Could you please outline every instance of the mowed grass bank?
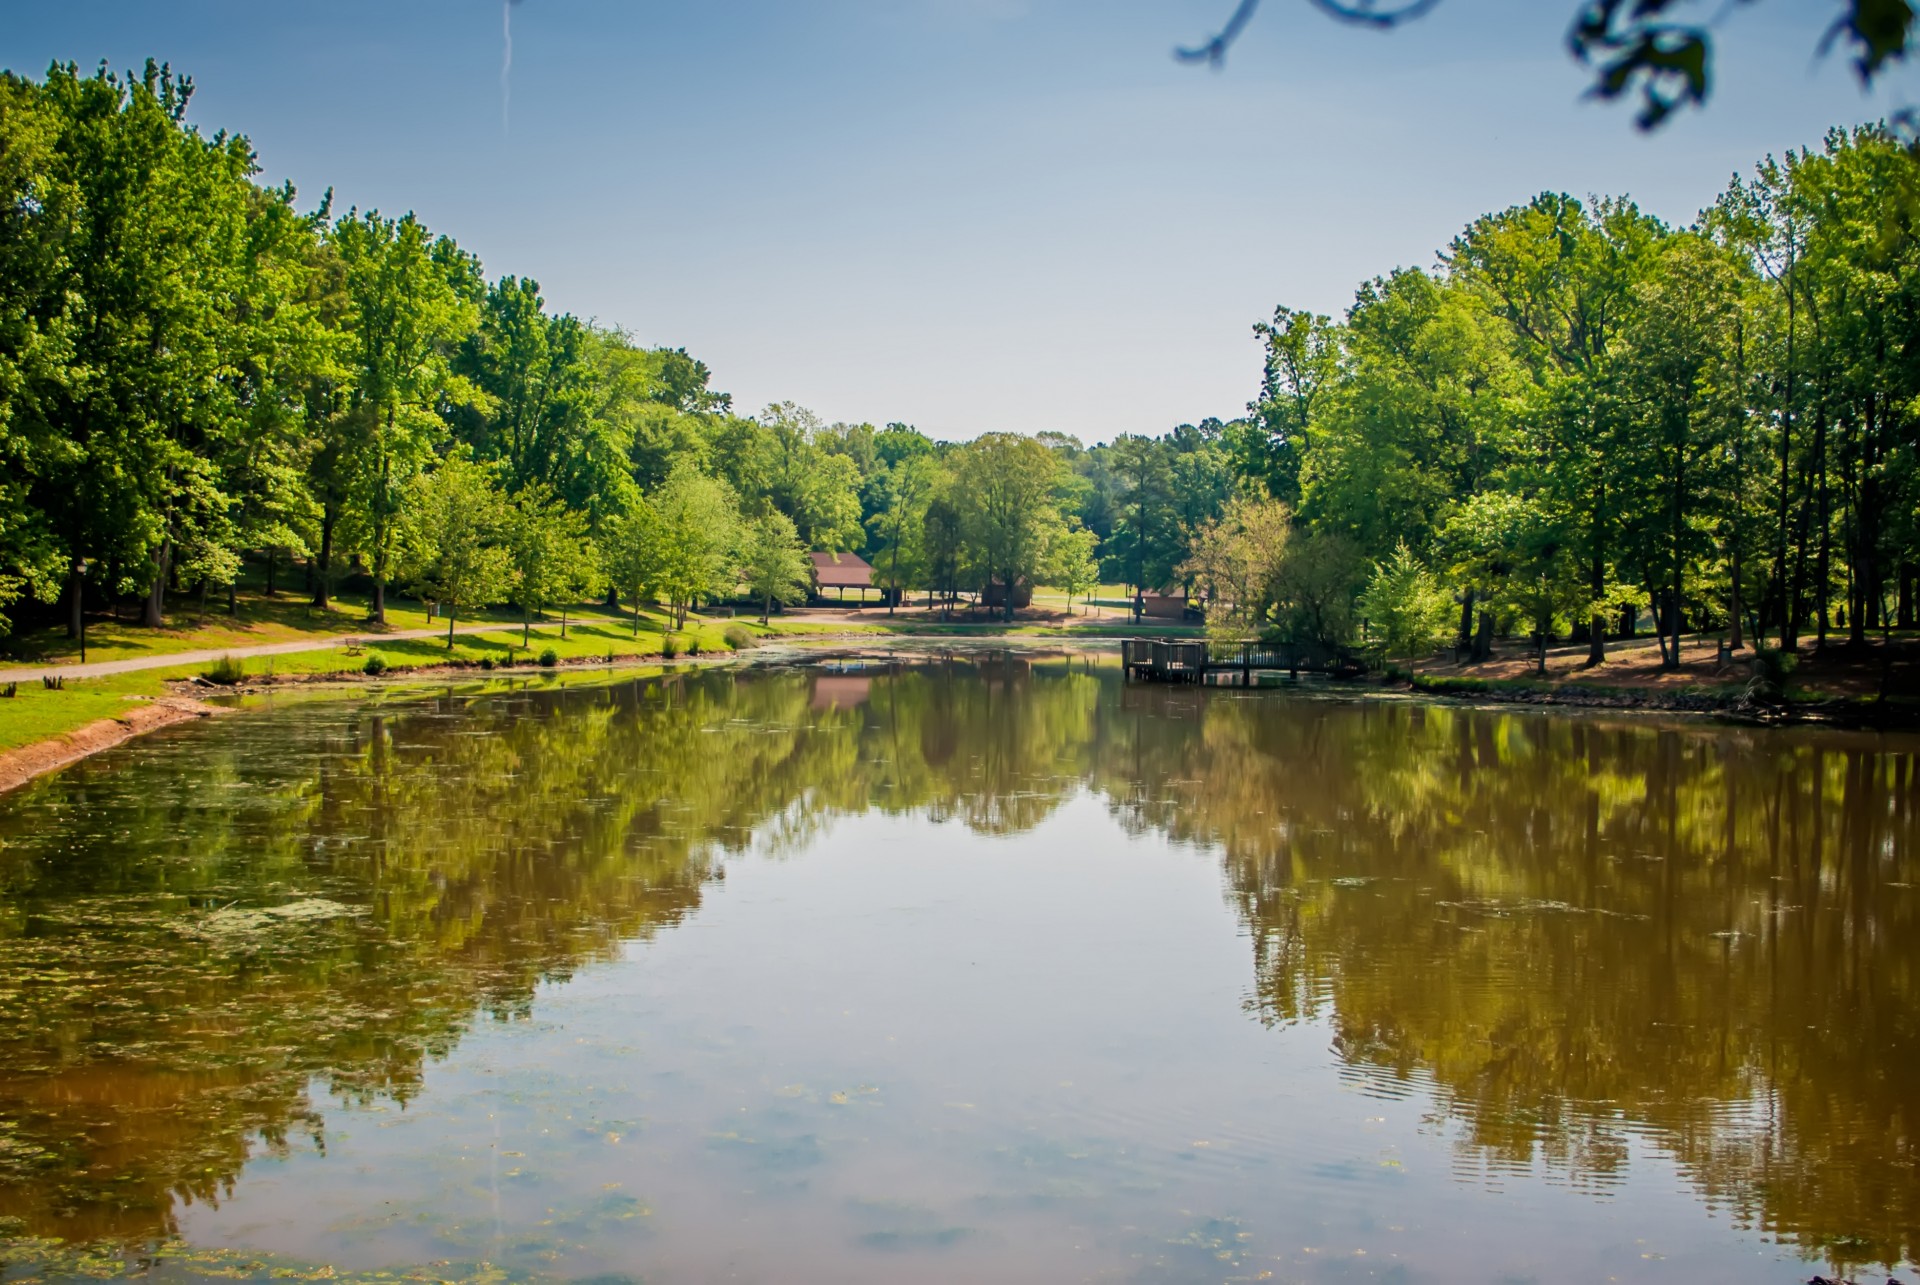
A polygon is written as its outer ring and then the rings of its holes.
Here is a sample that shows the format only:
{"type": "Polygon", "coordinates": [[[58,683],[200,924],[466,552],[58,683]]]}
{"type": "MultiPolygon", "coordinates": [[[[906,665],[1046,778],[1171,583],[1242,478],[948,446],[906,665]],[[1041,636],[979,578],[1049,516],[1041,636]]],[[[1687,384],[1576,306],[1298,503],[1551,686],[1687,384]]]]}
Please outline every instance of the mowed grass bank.
{"type": "MultiPolygon", "coordinates": [[[[56,738],[101,719],[122,717],[133,703],[165,697],[179,682],[216,676],[223,682],[191,693],[212,696],[228,686],[366,676],[371,671],[394,675],[442,669],[476,678],[488,667],[521,675],[542,671],[538,661],[549,651],[560,665],[600,662],[638,664],[663,657],[661,614],[645,612],[636,635],[630,615],[618,619],[603,612],[570,622],[563,640],[556,623],[537,625],[526,646],[519,623],[503,623],[482,633],[456,634],[450,649],[444,636],[404,639],[344,633],[316,638],[314,648],[289,653],[151,668],[130,673],[88,678],[66,677],[60,689],[49,689],[37,680],[18,682],[12,698],[0,698],[0,753],[56,738]]],[[[728,632],[753,643],[848,632],[846,625],[779,620],[764,628],[756,619],[689,618],[688,629],[670,634],[677,657],[732,653],[728,632]]],[[[174,650],[199,650],[214,644],[197,639],[174,650]]],[[[97,659],[90,644],[89,660],[97,659]]]]}

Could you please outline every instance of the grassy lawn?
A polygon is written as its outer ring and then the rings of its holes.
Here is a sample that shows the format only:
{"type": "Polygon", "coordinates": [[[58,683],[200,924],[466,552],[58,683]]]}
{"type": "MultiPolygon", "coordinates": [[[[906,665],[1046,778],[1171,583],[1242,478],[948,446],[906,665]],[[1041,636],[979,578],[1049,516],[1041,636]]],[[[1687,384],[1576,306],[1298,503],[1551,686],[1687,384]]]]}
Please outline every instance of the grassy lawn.
{"type": "MultiPolygon", "coordinates": [[[[362,595],[341,595],[326,609],[313,608],[303,596],[283,594],[269,599],[259,592],[241,591],[234,616],[226,615],[224,600],[212,604],[202,624],[191,602],[176,601],[164,627],[157,629],[90,615],[87,627],[87,661],[102,662],[162,656],[187,651],[234,649],[311,640],[318,646],[334,645],[348,637],[375,643],[383,633],[446,627],[445,617],[429,621],[423,603],[390,595],[387,604],[388,625],[382,631],[366,624],[367,601],[362,595]]],[[[0,639],[0,661],[30,664],[67,664],[80,662],[80,645],[57,626],[0,639]]],[[[575,604],[568,609],[568,622],[624,636],[632,634],[632,611],[609,611],[601,602],[575,604]]],[[[458,629],[492,621],[505,631],[522,625],[519,615],[508,608],[479,612],[459,611],[454,622],[458,629]]],[[[536,653],[543,645],[541,637],[555,638],[558,610],[536,620],[532,638],[536,653]]],[[[643,608],[640,623],[641,641],[661,631],[662,612],[643,608]]],[[[776,622],[775,632],[798,633],[826,629],[830,626],[776,622]]],[[[401,646],[396,642],[378,645],[382,649],[401,646]]],[[[406,647],[404,655],[425,654],[406,647]]],[[[562,656],[585,653],[561,649],[562,656]]],[[[464,656],[476,661],[482,651],[464,656]]],[[[719,645],[716,631],[710,645],[719,645]]]]}
{"type": "MultiPolygon", "coordinates": [[[[630,612],[615,616],[600,608],[588,608],[585,615],[571,618],[564,641],[553,627],[531,634],[531,647],[522,646],[520,625],[508,622],[480,634],[456,634],[450,651],[444,637],[382,640],[361,630],[328,629],[309,634],[317,644],[312,650],[235,659],[246,679],[361,674],[375,655],[393,672],[448,665],[513,664],[515,676],[555,673],[537,668],[539,656],[550,648],[558,661],[631,660],[660,653],[662,615],[644,611],[636,638],[630,612]],[[362,643],[350,651],[342,643],[349,636],[362,643]]],[[[13,699],[0,698],[0,752],[68,733],[91,722],[123,714],[132,700],[166,695],[168,682],[211,674],[214,664],[193,663],[94,678],[69,678],[62,690],[47,689],[38,681],[18,683],[13,699]]],[[[847,631],[849,626],[777,619],[767,628],[753,618],[691,617],[686,630],[674,635],[680,656],[731,654],[724,635],[730,626],[743,629],[757,641],[847,631]]],[[[170,650],[181,651],[228,646],[224,632],[183,631],[170,650]]],[[[290,640],[247,634],[236,645],[290,640]]],[[[96,653],[90,639],[89,660],[110,658],[96,653]]]]}
{"type": "MultiPolygon", "coordinates": [[[[290,642],[302,639],[363,635],[373,632],[366,622],[368,600],[358,595],[343,595],[324,610],[310,606],[303,595],[284,593],[272,598],[245,589],[237,596],[235,616],[226,615],[224,599],[211,602],[203,624],[191,599],[173,599],[163,628],[154,629],[90,614],[87,623],[87,661],[112,661],[187,651],[290,642]]],[[[79,643],[66,637],[63,627],[57,626],[0,639],[0,654],[11,660],[29,663],[78,663],[79,643]]],[[[424,628],[443,623],[428,620],[422,603],[388,596],[389,631],[424,628]]],[[[511,620],[511,612],[460,613],[472,621],[511,620]]]]}
{"type": "Polygon", "coordinates": [[[161,680],[152,674],[144,673],[68,683],[65,690],[47,690],[39,682],[18,684],[16,697],[0,700],[0,751],[10,750],[62,735],[92,722],[121,715],[129,706],[129,697],[162,695],[166,691],[161,680]]]}
{"type": "MultiPolygon", "coordinates": [[[[1086,617],[1097,619],[1108,617],[1124,618],[1131,615],[1132,600],[1123,584],[1099,585],[1089,596],[1074,596],[1071,609],[1075,618],[1086,617]]],[[[1063,589],[1041,586],[1034,589],[1033,606],[1042,610],[1067,611],[1067,596],[1063,589]]]]}

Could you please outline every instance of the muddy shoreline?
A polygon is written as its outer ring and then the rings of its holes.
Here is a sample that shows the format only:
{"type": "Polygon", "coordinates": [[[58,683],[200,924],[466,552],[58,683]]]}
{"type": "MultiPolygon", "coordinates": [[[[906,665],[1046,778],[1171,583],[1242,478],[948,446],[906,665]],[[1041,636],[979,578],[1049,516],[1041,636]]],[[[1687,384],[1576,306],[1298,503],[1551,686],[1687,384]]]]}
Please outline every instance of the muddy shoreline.
{"type": "Polygon", "coordinates": [[[1418,682],[1401,686],[1412,695],[1460,702],[1630,712],[1699,714],[1750,726],[1824,726],[1850,730],[1885,731],[1920,731],[1920,708],[1907,702],[1829,700],[1764,703],[1722,692],[1595,689],[1578,687],[1476,686],[1418,682]]]}

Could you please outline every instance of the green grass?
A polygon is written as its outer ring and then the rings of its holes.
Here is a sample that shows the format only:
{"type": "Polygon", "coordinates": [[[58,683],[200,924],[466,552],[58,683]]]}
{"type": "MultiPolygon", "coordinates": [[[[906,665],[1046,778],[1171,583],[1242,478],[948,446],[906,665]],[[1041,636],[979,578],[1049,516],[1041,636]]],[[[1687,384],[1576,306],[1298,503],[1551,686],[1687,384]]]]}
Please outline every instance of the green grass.
{"type": "MultiPolygon", "coordinates": [[[[530,647],[521,644],[521,628],[510,623],[479,634],[456,634],[450,651],[444,638],[381,640],[369,635],[321,634],[312,650],[266,656],[231,658],[240,681],[362,675],[369,655],[378,654],[393,674],[460,666],[457,672],[477,680],[483,672],[475,668],[484,657],[497,666],[512,661],[512,675],[567,676],[565,662],[604,661],[609,654],[627,662],[659,652],[661,616],[643,612],[641,629],[635,638],[630,614],[616,619],[601,609],[571,623],[563,640],[556,629],[534,630],[530,647]],[[543,670],[534,662],[549,648],[564,665],[560,670],[543,670]],[[342,644],[345,637],[358,636],[364,644],[351,651],[342,644]]],[[[168,682],[208,676],[222,669],[224,661],[161,666],[122,675],[67,679],[64,690],[49,690],[36,680],[19,682],[16,697],[0,700],[0,752],[67,734],[95,721],[124,714],[133,698],[165,696],[168,682]]],[[[700,656],[731,655],[723,634],[730,625],[745,630],[757,640],[845,631],[846,627],[777,620],[768,628],[755,619],[693,618],[680,636],[682,658],[691,657],[690,641],[698,641],[700,656]]],[[[183,650],[222,645],[198,640],[183,650]]],[[[393,684],[383,684],[381,690],[397,690],[393,684]]]]}
{"type": "Polygon", "coordinates": [[[94,721],[121,716],[130,706],[130,697],[163,695],[166,687],[156,675],[143,673],[90,680],[69,680],[64,690],[48,690],[37,681],[18,683],[16,697],[0,700],[0,751],[15,749],[66,734],[94,721]]]}

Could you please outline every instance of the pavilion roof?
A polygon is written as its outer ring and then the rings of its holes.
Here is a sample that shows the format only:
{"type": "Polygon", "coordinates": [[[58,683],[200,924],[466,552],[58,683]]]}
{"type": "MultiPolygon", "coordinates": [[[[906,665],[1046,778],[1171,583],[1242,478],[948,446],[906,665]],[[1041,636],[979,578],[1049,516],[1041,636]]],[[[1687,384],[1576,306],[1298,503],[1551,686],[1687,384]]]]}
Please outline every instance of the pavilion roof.
{"type": "Polygon", "coordinates": [[[816,584],[823,588],[872,587],[872,567],[856,554],[816,551],[808,554],[816,584]]]}

